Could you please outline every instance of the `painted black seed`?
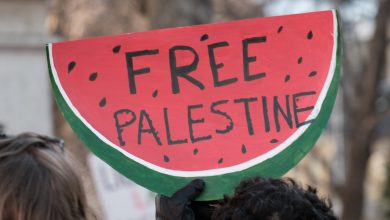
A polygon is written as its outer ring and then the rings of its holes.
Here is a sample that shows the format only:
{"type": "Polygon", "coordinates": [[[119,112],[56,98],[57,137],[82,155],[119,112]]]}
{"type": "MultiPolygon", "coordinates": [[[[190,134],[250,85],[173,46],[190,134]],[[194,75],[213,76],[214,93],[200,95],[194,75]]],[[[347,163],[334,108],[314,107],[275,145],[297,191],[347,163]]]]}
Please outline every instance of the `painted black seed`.
{"type": "Polygon", "coordinates": [[[313,37],[313,35],[312,31],[309,31],[307,35],[307,37],[310,41],[313,37]]]}
{"type": "Polygon", "coordinates": [[[164,155],[164,157],[163,157],[165,162],[169,162],[170,160],[168,156],[164,155]]]}
{"type": "Polygon", "coordinates": [[[247,151],[246,147],[243,143],[241,150],[244,155],[247,151]]]}
{"type": "Polygon", "coordinates": [[[208,39],[209,38],[208,34],[205,34],[201,36],[200,41],[204,41],[208,39]]]}
{"type": "Polygon", "coordinates": [[[115,53],[118,53],[120,50],[121,46],[120,45],[118,45],[116,46],[111,50],[115,53]]]}
{"type": "Polygon", "coordinates": [[[278,29],[277,33],[279,33],[283,30],[283,26],[280,26],[278,29]]]}
{"type": "Polygon", "coordinates": [[[310,72],[308,76],[311,77],[315,76],[317,73],[316,71],[311,71],[313,72],[310,72]]]}
{"type": "Polygon", "coordinates": [[[277,139],[273,139],[269,142],[273,143],[277,143],[279,141],[277,139]]]}
{"type": "Polygon", "coordinates": [[[223,158],[221,158],[218,160],[218,164],[224,163],[223,162],[223,158]]]}
{"type": "Polygon", "coordinates": [[[196,147],[193,151],[194,156],[195,155],[198,154],[198,149],[196,147]]]}
{"type": "Polygon", "coordinates": [[[102,107],[104,107],[106,104],[106,99],[104,96],[104,99],[103,97],[99,103],[99,106],[102,107]]]}
{"type": "Polygon", "coordinates": [[[288,82],[290,79],[290,75],[289,74],[285,76],[284,82],[288,82]]]}
{"type": "Polygon", "coordinates": [[[96,72],[92,73],[89,77],[90,82],[91,81],[95,81],[97,77],[98,73],[96,72]]]}
{"type": "Polygon", "coordinates": [[[298,59],[298,64],[301,64],[303,59],[304,58],[300,57],[298,59]]]}
{"type": "Polygon", "coordinates": [[[70,73],[74,68],[76,66],[76,62],[75,61],[71,61],[68,65],[68,73],[70,73]]]}
{"type": "Polygon", "coordinates": [[[157,97],[158,93],[158,90],[155,90],[152,95],[152,97],[155,97],[153,98],[157,97]]]}

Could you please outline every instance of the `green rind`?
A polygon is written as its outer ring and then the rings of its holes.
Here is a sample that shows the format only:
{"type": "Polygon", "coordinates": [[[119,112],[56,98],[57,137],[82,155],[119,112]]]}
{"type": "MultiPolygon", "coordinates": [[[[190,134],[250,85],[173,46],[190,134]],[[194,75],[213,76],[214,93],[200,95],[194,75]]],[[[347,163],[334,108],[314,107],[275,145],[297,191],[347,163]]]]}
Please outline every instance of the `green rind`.
{"type": "MultiPolygon", "coordinates": [[[[273,157],[245,170],[222,175],[202,177],[196,177],[203,179],[206,183],[205,190],[197,200],[213,200],[222,198],[224,194],[232,193],[235,186],[243,179],[259,175],[266,177],[276,177],[281,176],[298,163],[312,148],[319,137],[329,118],[336,98],[339,82],[340,75],[341,43],[340,28],[338,25],[337,30],[338,34],[337,45],[335,73],[319,114],[315,120],[301,136],[297,140],[284,150],[273,157]]],[[[170,196],[179,188],[196,178],[187,178],[168,175],[150,169],[132,160],[113,148],[103,142],[90,130],[83,123],[72,111],[62,96],[54,80],[51,68],[48,48],[46,48],[51,82],[56,100],[65,117],[77,135],[91,151],[119,172],[135,182],[155,192],[170,196]]]]}

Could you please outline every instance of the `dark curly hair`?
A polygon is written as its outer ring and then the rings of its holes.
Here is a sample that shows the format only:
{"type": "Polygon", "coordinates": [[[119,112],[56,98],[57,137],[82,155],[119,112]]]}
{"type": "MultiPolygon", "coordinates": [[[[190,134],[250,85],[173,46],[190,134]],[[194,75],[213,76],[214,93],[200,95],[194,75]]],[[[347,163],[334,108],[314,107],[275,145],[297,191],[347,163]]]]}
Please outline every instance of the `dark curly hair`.
{"type": "Polygon", "coordinates": [[[212,219],[219,220],[299,220],[336,220],[337,218],[333,213],[330,201],[319,198],[316,189],[310,186],[306,189],[301,188],[293,179],[277,179],[256,177],[251,179],[243,181],[236,187],[234,196],[230,197],[226,196],[221,202],[221,206],[214,211],[212,219]]]}

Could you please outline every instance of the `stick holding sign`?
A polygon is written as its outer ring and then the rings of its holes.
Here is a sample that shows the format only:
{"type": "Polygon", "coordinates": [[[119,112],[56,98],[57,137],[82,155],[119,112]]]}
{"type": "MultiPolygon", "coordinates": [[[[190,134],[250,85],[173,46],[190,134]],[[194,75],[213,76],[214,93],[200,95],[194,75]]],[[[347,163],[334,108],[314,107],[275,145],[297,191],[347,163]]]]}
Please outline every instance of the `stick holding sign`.
{"type": "Polygon", "coordinates": [[[207,188],[199,199],[206,200],[221,198],[224,193],[230,192],[241,179],[255,175],[280,176],[294,166],[311,149],[327,122],[336,96],[339,81],[340,37],[336,11],[323,11],[311,13],[255,19],[160,30],[48,44],[47,50],[51,81],[57,101],[66,118],[80,138],[94,153],[122,174],[149,189],[169,196],[179,188],[195,178],[204,178],[207,188]]]}

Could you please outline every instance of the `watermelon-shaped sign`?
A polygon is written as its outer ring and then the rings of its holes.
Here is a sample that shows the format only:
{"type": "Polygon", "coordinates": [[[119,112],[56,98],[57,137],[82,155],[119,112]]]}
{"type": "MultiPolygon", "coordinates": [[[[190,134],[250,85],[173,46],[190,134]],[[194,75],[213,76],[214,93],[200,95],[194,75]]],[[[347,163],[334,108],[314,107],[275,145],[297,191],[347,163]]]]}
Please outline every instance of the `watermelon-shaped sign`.
{"type": "Polygon", "coordinates": [[[340,37],[336,11],[323,11],[312,13],[264,18],[150,31],[48,44],[47,50],[51,79],[56,99],[66,118],[82,141],[98,156],[127,177],[155,192],[170,195],[183,185],[195,178],[201,178],[206,181],[206,189],[199,199],[206,200],[221,198],[224,193],[229,193],[241,179],[256,175],[269,176],[280,176],[294,166],[313,146],[327,122],[335,99],[339,81],[340,37]]]}

